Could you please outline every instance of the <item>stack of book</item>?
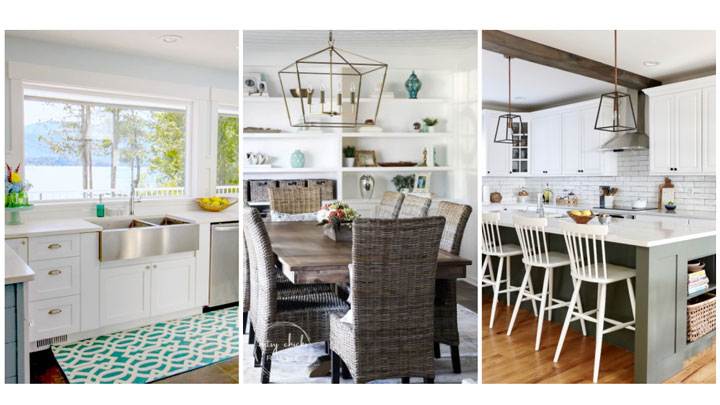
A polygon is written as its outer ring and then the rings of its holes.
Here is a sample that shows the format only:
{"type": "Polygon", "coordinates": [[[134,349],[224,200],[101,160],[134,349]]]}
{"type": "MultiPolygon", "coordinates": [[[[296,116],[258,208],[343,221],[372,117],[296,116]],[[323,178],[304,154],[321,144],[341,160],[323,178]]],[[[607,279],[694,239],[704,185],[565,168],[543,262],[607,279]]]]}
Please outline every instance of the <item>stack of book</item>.
{"type": "Polygon", "coordinates": [[[688,293],[689,295],[707,290],[709,286],[709,280],[704,269],[699,271],[693,272],[688,274],[688,293]]]}

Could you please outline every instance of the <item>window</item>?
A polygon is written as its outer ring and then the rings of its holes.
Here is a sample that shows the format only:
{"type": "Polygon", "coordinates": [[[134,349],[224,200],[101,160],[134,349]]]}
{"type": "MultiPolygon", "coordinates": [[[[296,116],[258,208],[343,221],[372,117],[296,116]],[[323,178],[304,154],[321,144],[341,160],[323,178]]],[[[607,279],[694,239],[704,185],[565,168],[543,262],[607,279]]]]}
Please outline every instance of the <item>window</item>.
{"type": "Polygon", "coordinates": [[[220,113],[218,116],[218,135],[216,193],[221,194],[239,194],[239,171],[238,160],[239,138],[239,121],[237,115],[220,113]]]}
{"type": "Polygon", "coordinates": [[[186,167],[186,112],[184,108],[171,108],[106,102],[88,98],[68,99],[65,92],[59,98],[48,97],[45,91],[40,97],[26,91],[24,103],[24,157],[25,177],[32,186],[28,198],[35,201],[97,198],[100,194],[109,197],[127,195],[134,181],[138,195],[150,197],[181,196],[185,194],[186,167]]]}

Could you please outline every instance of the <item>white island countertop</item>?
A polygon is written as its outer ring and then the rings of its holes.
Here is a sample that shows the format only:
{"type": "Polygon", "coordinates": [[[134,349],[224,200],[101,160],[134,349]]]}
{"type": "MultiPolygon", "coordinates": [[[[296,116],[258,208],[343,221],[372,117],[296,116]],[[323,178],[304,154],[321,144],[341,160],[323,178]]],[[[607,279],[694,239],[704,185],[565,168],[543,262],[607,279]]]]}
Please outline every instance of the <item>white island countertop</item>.
{"type": "MultiPolygon", "coordinates": [[[[599,212],[614,214],[631,214],[639,216],[655,216],[669,218],[680,218],[710,220],[715,220],[716,216],[714,210],[706,211],[696,211],[679,208],[673,211],[668,211],[664,209],[653,208],[645,210],[622,210],[614,208],[597,208],[592,204],[580,204],[573,206],[550,204],[544,204],[545,209],[571,210],[576,209],[583,210],[588,209],[599,212]]],[[[528,209],[535,210],[537,204],[528,202],[523,203],[517,202],[504,202],[500,203],[485,203],[482,208],[487,211],[496,211],[518,209],[528,209]]]]}
{"type": "Polygon", "coordinates": [[[30,268],[20,257],[15,251],[6,244],[5,245],[5,268],[4,273],[5,281],[5,285],[33,281],[35,273],[30,268]]]}
{"type": "MultiPolygon", "coordinates": [[[[656,221],[641,221],[613,218],[609,226],[609,233],[605,241],[640,247],[654,247],[717,235],[714,225],[705,223],[681,225],[675,224],[668,224],[660,219],[656,221]]],[[[573,223],[569,217],[557,218],[549,217],[546,233],[563,235],[559,225],[560,221],[573,223]]],[[[517,212],[503,212],[500,216],[500,225],[513,228],[512,215],[518,215],[536,217],[535,213],[517,212]]],[[[589,224],[599,224],[598,219],[594,218],[589,224]]]]}

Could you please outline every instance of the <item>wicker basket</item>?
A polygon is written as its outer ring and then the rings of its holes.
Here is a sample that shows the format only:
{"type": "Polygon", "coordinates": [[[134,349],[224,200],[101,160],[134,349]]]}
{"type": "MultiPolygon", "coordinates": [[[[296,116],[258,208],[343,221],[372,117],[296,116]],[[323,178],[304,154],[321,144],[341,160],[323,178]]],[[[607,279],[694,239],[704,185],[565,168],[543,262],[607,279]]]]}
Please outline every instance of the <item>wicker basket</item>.
{"type": "Polygon", "coordinates": [[[306,180],[297,179],[295,180],[281,180],[277,183],[279,183],[279,188],[302,188],[306,187],[306,180]]]}
{"type": "Polygon", "coordinates": [[[242,189],[241,193],[243,197],[243,203],[247,203],[249,201],[250,197],[249,181],[247,180],[243,180],[242,185],[242,189]]]}
{"type": "Polygon", "coordinates": [[[307,182],[309,187],[319,187],[321,194],[321,200],[326,201],[335,199],[335,181],[330,179],[309,179],[307,182]]]}
{"type": "Polygon", "coordinates": [[[256,202],[269,202],[269,197],[268,188],[277,188],[277,181],[271,180],[250,180],[250,197],[249,201],[256,202]]]}
{"type": "Polygon", "coordinates": [[[687,338],[688,342],[693,342],[699,339],[706,334],[715,330],[716,320],[716,296],[708,294],[706,300],[693,304],[687,304],[687,338]]]}

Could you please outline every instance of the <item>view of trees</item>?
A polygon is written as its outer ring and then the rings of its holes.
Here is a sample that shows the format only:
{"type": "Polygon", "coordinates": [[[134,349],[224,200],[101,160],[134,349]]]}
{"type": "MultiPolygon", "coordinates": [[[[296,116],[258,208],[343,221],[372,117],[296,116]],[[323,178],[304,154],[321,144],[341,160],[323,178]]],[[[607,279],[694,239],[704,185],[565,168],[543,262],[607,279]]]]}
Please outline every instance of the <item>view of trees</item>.
{"type": "Polygon", "coordinates": [[[239,149],[239,125],[238,116],[228,115],[220,115],[218,125],[218,145],[217,168],[217,185],[239,185],[238,147],[239,149]]]}

